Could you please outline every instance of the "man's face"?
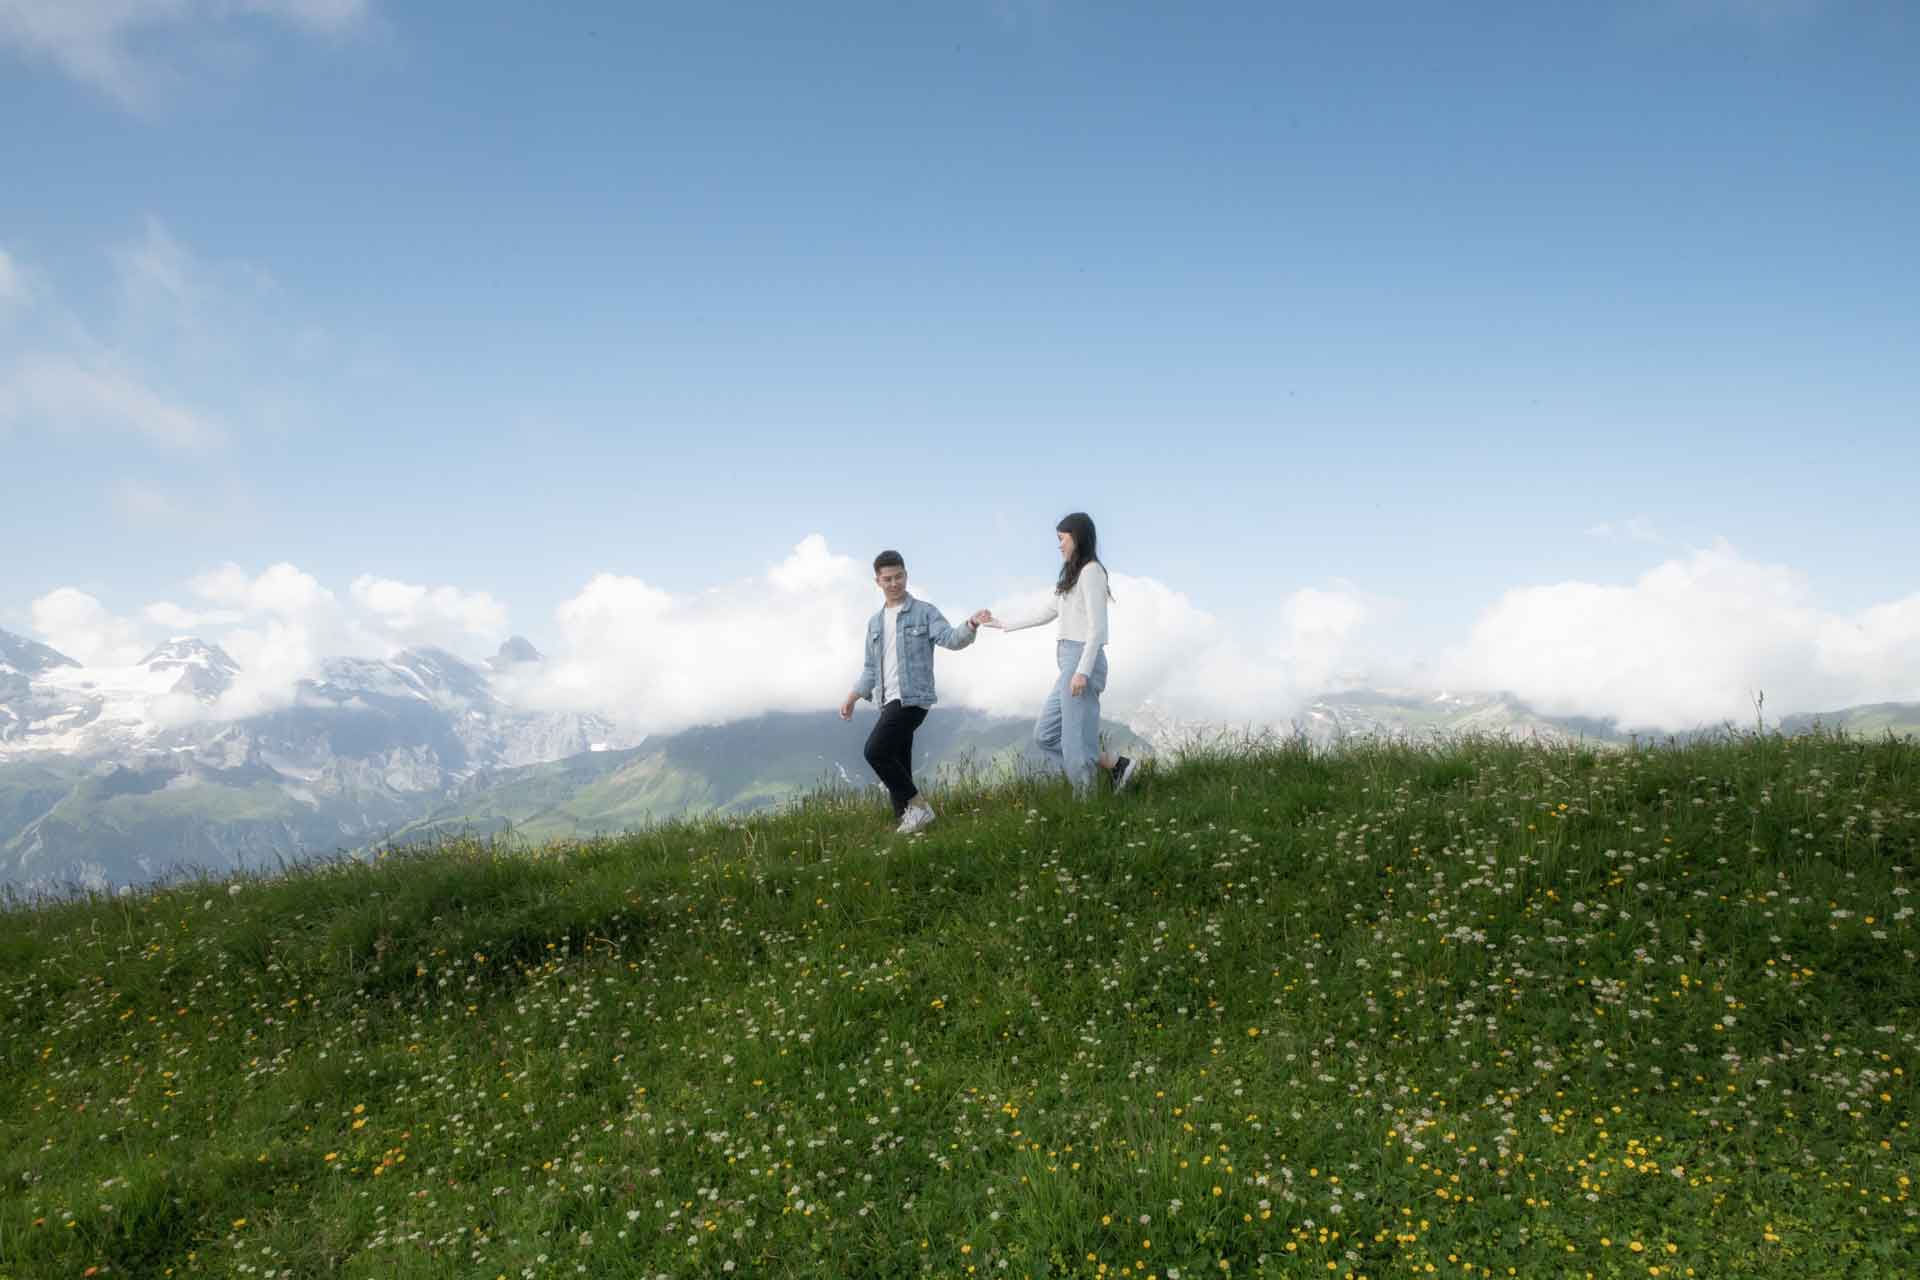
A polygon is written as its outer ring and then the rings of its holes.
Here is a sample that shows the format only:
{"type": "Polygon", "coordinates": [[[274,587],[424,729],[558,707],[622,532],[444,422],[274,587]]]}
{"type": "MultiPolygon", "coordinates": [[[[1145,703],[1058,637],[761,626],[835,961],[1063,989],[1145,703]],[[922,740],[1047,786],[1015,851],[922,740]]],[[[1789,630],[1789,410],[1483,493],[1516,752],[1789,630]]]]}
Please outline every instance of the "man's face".
{"type": "Polygon", "coordinates": [[[882,591],[888,604],[898,604],[905,599],[907,592],[907,572],[903,566],[887,566],[876,573],[876,582],[882,591]]]}

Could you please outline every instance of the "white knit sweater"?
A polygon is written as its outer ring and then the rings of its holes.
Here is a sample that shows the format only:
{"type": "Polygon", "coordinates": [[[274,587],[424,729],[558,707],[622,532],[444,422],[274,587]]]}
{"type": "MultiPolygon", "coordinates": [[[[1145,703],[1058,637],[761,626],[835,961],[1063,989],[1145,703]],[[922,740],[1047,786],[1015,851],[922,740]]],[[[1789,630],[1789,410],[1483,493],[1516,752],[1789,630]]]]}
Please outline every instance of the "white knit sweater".
{"type": "Polygon", "coordinates": [[[1088,675],[1108,639],[1108,574],[1097,560],[1084,566],[1073,588],[1063,595],[1054,594],[1040,611],[1014,618],[998,618],[1004,630],[1013,631],[1029,628],[1059,619],[1058,639],[1082,642],[1083,648],[1076,670],[1078,674],[1088,675]]]}

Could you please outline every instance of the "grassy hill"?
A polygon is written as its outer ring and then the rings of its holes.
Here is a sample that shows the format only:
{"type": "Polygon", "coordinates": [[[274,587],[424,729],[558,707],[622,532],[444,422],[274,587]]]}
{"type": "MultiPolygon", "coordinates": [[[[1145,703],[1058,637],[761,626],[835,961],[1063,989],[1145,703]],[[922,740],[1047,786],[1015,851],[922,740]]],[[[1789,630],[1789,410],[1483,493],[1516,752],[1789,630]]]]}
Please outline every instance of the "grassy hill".
{"type": "Polygon", "coordinates": [[[1913,1078],[1920,1069],[1920,980],[1911,889],[1920,824],[1920,746],[1817,735],[1731,739],[1650,750],[1361,744],[1329,756],[1287,746],[1194,760],[1146,777],[1137,794],[1076,805],[1059,787],[1024,781],[938,797],[944,820],[923,837],[894,838],[877,807],[830,796],[778,816],[704,821],[519,854],[472,841],[265,880],[186,884],[124,898],[14,908],[1,931],[0,1276],[915,1276],[1910,1276],[1920,1245],[1913,1078]]]}

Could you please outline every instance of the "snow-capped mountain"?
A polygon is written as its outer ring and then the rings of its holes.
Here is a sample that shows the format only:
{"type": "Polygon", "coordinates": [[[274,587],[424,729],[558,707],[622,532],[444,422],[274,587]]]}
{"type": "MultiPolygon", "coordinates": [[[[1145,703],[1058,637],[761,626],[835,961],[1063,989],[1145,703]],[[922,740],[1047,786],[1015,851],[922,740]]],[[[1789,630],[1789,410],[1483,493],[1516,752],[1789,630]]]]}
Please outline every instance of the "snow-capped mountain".
{"type": "Polygon", "coordinates": [[[168,692],[189,696],[206,703],[214,702],[230,688],[239,671],[237,664],[221,649],[192,637],[176,637],[157,648],[141,662],[140,667],[156,675],[171,672],[179,675],[168,692]]]}
{"type": "Polygon", "coordinates": [[[78,668],[80,664],[49,647],[0,630],[0,753],[5,752],[9,744],[24,740],[39,726],[55,717],[68,714],[72,700],[44,685],[36,685],[36,680],[62,668],[78,668]]]}
{"type": "Polygon", "coordinates": [[[1501,693],[1359,688],[1323,694],[1298,710],[1286,723],[1261,726],[1185,719],[1149,701],[1127,719],[1127,725],[1161,751],[1177,753],[1214,745],[1231,746],[1251,736],[1264,734],[1301,737],[1321,748],[1349,740],[1375,738],[1421,742],[1479,733],[1545,742],[1624,740],[1615,726],[1607,722],[1541,715],[1519,700],[1501,693]]]}
{"type": "Polygon", "coordinates": [[[173,865],[230,865],[261,857],[357,847],[416,816],[449,788],[483,771],[536,764],[639,741],[604,717],[523,710],[502,694],[495,674],[542,661],[531,645],[516,637],[484,668],[435,647],[406,650],[389,659],[335,658],[293,688],[288,704],[253,714],[232,715],[223,700],[245,673],[223,649],[192,637],[175,637],[131,666],[85,666],[46,646],[0,631],[0,882],[26,886],[142,879],[173,865]]]}
{"type": "Polygon", "coordinates": [[[47,647],[0,630],[0,759],[32,751],[91,756],[139,748],[171,725],[199,715],[229,687],[239,668],[221,649],[190,637],[176,637],[131,666],[85,666],[47,647]]]}
{"type": "Polygon", "coordinates": [[[408,649],[387,660],[347,657],[325,660],[314,677],[297,683],[288,706],[249,716],[224,715],[221,701],[243,672],[223,649],[191,636],[174,637],[130,666],[85,666],[46,646],[0,630],[0,760],[42,753],[122,762],[156,752],[202,751],[219,742],[229,758],[237,742],[326,744],[325,754],[359,757],[401,746],[430,748],[437,767],[455,773],[556,759],[620,737],[613,725],[598,717],[522,711],[499,694],[493,675],[543,660],[531,644],[516,636],[483,668],[438,648],[408,649]]]}
{"type": "Polygon", "coordinates": [[[30,677],[60,666],[80,666],[74,660],[43,644],[20,637],[0,628],[0,678],[10,675],[30,677]]]}
{"type": "Polygon", "coordinates": [[[1478,734],[1548,742],[1623,740],[1615,725],[1603,721],[1543,715],[1516,698],[1503,693],[1392,689],[1357,689],[1322,695],[1295,715],[1292,728],[1319,746],[1357,738],[1383,738],[1418,741],[1478,734]]]}

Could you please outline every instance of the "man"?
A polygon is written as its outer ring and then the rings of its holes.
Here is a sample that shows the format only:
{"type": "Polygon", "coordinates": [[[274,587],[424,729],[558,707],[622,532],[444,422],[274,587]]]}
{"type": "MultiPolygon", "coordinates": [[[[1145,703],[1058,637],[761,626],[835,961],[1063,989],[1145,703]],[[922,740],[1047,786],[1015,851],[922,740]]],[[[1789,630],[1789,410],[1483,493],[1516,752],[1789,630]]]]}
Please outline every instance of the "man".
{"type": "Polygon", "coordinates": [[[983,613],[952,627],[937,608],[908,594],[906,565],[899,551],[885,550],[874,559],[875,580],[884,597],[884,606],[867,622],[862,673],[840,707],[841,719],[851,719],[855,701],[871,697],[881,709],[878,721],[865,743],[864,757],[889,792],[900,833],[916,833],[935,819],[935,813],[919,792],[912,776],[912,737],[935,702],[933,646],[959,651],[974,642],[983,613]]]}

